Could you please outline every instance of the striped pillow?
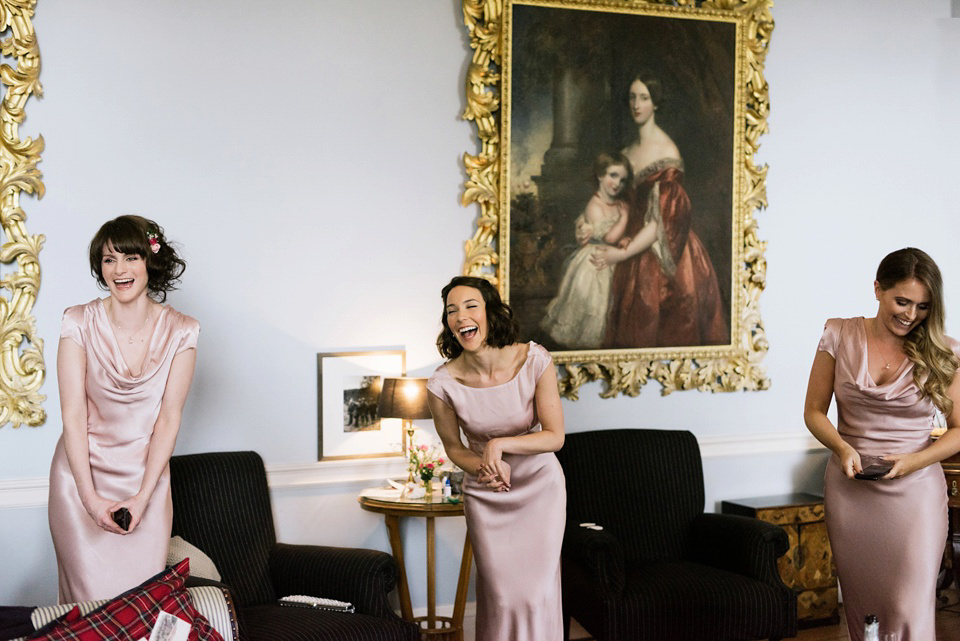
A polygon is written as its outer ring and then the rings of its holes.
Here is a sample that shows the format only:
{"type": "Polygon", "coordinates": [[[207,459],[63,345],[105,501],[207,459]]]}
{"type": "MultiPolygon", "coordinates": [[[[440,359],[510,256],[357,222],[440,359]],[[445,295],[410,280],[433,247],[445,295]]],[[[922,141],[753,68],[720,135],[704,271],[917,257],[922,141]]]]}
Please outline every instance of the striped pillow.
{"type": "Polygon", "coordinates": [[[136,641],[148,636],[161,610],[179,617],[192,625],[188,641],[224,641],[222,637],[193,606],[183,583],[189,572],[189,560],[184,560],[175,567],[160,573],[140,586],[119,596],[78,619],[70,615],[50,628],[41,630],[27,638],[28,640],[47,641],[98,641],[105,639],[120,641],[136,641]]]}

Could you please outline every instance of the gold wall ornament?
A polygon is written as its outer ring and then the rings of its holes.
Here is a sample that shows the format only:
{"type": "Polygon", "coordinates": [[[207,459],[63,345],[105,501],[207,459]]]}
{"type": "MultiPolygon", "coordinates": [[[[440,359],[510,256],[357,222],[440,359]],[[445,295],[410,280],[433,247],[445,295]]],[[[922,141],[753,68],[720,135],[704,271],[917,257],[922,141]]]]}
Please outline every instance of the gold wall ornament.
{"type": "Polygon", "coordinates": [[[463,155],[467,176],[461,203],[479,205],[475,234],[465,244],[464,275],[481,276],[496,284],[521,321],[522,337],[546,344],[561,369],[560,394],[575,400],[583,383],[603,380],[602,397],[635,396],[650,379],[661,383],[663,395],[679,390],[726,391],[769,389],[762,361],[768,345],[759,309],[759,296],[766,284],[765,244],[757,235],[755,212],[766,207],[766,167],[754,164],[760,135],[767,131],[768,91],[763,64],[774,24],[768,0],[462,0],[463,13],[472,52],[465,79],[466,107],[462,118],[475,122],[480,151],[463,155]],[[639,138],[626,98],[631,58],[663,76],[685,102],[657,105],[656,123],[675,140],[683,161],[676,163],[693,206],[688,225],[700,235],[708,263],[712,258],[720,291],[715,338],[693,345],[636,344],[612,348],[610,328],[602,342],[586,345],[563,344],[540,322],[564,275],[563,259],[572,258],[574,221],[598,185],[581,186],[563,176],[589,175],[598,151],[618,151],[639,138]],[[542,150],[546,125],[553,129],[549,151],[542,150]]]}
{"type": "Polygon", "coordinates": [[[5,89],[0,110],[0,223],[5,238],[0,248],[0,261],[6,266],[16,265],[16,269],[0,277],[0,287],[5,292],[0,301],[0,428],[5,424],[39,426],[45,421],[44,396],[38,392],[44,380],[43,340],[38,337],[32,310],[41,281],[39,253],[46,238],[42,235],[29,235],[26,228],[26,214],[20,204],[21,193],[35,194],[39,200],[44,194],[42,175],[37,167],[44,144],[43,137],[19,139],[18,127],[25,120],[25,105],[31,95],[41,96],[39,49],[32,20],[37,0],[0,0],[0,21],[4,37],[0,42],[0,51],[5,61],[0,68],[0,79],[5,89]],[[15,68],[9,63],[15,59],[15,68]]]}

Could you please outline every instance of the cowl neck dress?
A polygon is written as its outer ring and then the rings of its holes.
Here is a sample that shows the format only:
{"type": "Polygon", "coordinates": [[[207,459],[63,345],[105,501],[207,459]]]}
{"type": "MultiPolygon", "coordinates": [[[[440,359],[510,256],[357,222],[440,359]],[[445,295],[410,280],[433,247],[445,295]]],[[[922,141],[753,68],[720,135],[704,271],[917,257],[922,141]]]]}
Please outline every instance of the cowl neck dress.
{"type": "MultiPolygon", "coordinates": [[[[89,459],[95,489],[102,497],[118,501],[134,496],[140,489],[151,439],[174,357],[181,352],[196,347],[199,331],[198,321],[163,305],[149,342],[141,373],[134,374],[125,362],[102,300],[98,299],[64,310],[61,338],[70,338],[82,348],[86,357],[85,381],[89,459]]],[[[56,446],[50,472],[49,521],[58,563],[60,603],[112,598],[164,569],[172,522],[172,508],[168,468],[164,470],[138,527],[128,535],[112,534],[98,527],[83,508],[61,437],[56,446]]]]}
{"type": "MultiPolygon", "coordinates": [[[[827,529],[840,582],[850,638],[854,641],[863,639],[865,615],[877,614],[882,633],[898,632],[900,641],[932,641],[935,637],[935,597],[936,581],[947,535],[947,499],[945,478],[939,462],[898,479],[870,481],[849,479],[843,474],[837,457],[831,455],[825,473],[825,508],[827,529]]],[[[881,456],[887,454],[915,452],[928,447],[935,413],[933,401],[923,395],[913,380],[913,365],[906,357],[888,382],[877,386],[868,371],[868,344],[864,317],[828,320],[817,350],[831,354],[835,360],[834,394],[838,407],[837,429],[842,438],[862,455],[881,456]]],[[[949,338],[951,349],[960,357],[960,342],[949,338]]]]}

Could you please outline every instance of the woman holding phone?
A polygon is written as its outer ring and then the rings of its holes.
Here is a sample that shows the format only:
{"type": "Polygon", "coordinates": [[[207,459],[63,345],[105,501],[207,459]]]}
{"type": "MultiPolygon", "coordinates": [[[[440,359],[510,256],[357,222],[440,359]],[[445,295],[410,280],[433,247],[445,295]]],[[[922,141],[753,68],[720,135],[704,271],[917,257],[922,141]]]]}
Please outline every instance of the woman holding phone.
{"type": "Polygon", "coordinates": [[[960,379],[956,374],[960,362],[960,342],[944,335],[945,317],[941,274],[935,262],[923,251],[908,247],[887,255],[878,266],[874,288],[879,307],[874,318],[828,319],[813,363],[805,401],[804,418],[809,431],[832,452],[825,473],[826,523],[840,582],[850,639],[861,641],[866,615],[878,616],[882,633],[897,633],[902,641],[935,639],[935,587],[947,531],[946,482],[939,462],[960,451],[960,379]],[[947,431],[934,442],[930,439],[937,409],[946,417],[947,431]],[[837,402],[837,426],[826,416],[833,396],[837,402]]]}

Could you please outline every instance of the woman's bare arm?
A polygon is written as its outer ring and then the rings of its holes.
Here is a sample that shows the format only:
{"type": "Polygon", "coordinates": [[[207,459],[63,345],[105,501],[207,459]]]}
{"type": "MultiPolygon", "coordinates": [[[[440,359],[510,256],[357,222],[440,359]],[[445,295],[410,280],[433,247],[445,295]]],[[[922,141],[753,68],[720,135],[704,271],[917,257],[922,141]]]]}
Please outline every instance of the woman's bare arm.
{"type": "Polygon", "coordinates": [[[92,520],[103,529],[120,535],[125,532],[112,521],[111,513],[115,510],[115,502],[99,495],[94,486],[89,459],[89,447],[87,429],[87,402],[85,386],[86,356],[82,348],[70,338],[61,338],[58,345],[57,362],[58,381],[63,429],[63,442],[69,467],[75,480],[82,505],[92,520]]]}
{"type": "Polygon", "coordinates": [[[832,399],[835,373],[835,359],[827,352],[818,350],[811,369],[804,407],[804,422],[813,436],[835,454],[840,461],[842,472],[851,479],[856,473],[863,472],[859,453],[850,445],[843,440],[836,428],[828,418],[827,413],[832,399]]]}

